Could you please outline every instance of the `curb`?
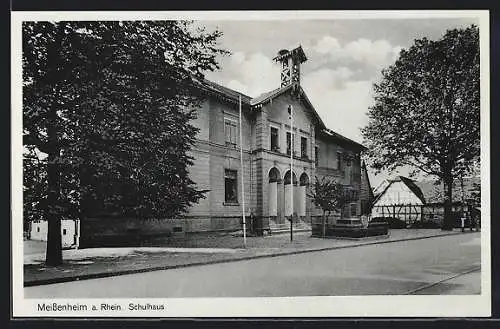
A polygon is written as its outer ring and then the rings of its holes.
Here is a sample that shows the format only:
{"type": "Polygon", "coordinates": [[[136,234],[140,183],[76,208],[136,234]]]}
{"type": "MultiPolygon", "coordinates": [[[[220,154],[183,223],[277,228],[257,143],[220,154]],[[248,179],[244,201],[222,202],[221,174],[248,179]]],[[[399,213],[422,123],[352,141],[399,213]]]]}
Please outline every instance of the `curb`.
{"type": "MultiPolygon", "coordinates": [[[[124,275],[141,273],[164,270],[206,265],[218,264],[264,258],[268,258],[307,253],[359,247],[378,244],[383,244],[432,238],[466,234],[467,232],[453,232],[455,233],[439,234],[410,238],[406,238],[391,240],[380,240],[349,245],[327,247],[311,249],[298,250],[259,255],[245,256],[233,258],[208,261],[195,262],[191,263],[174,265],[168,265],[139,269],[125,270],[113,272],[108,272],[94,273],[71,277],[65,277],[44,279],[27,281],[24,282],[24,287],[30,287],[35,286],[69,282],[82,280],[102,278],[124,275]]],[[[477,232],[469,232],[473,234],[477,232]]]]}
{"type": "Polygon", "coordinates": [[[378,235],[366,237],[344,237],[340,236],[322,237],[318,236],[313,238],[333,239],[336,240],[357,241],[375,241],[384,240],[390,238],[390,233],[389,233],[385,235],[378,235]]]}
{"type": "Polygon", "coordinates": [[[481,270],[481,266],[477,266],[475,267],[458,273],[444,279],[413,289],[402,294],[403,295],[410,295],[415,294],[415,293],[435,286],[447,281],[452,280],[458,277],[468,274],[476,272],[481,270]]]}

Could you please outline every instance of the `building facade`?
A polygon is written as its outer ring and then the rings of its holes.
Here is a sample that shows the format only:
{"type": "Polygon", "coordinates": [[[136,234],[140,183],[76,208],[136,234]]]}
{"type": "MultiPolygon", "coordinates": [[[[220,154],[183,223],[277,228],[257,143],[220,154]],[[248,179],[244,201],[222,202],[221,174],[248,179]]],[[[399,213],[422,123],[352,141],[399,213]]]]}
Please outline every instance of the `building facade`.
{"type": "Polygon", "coordinates": [[[208,190],[206,198],[190,208],[180,224],[185,232],[233,230],[241,227],[243,198],[245,202],[246,215],[262,219],[265,225],[286,224],[291,214],[296,221],[309,223],[313,217],[321,215],[321,211],[314,206],[308,196],[309,187],[316,177],[321,178],[325,176],[341,182],[357,201],[346,206],[346,216],[358,216],[362,211],[362,204],[367,204],[371,189],[362,172],[361,154],[363,146],[328,129],[319,116],[300,85],[300,67],[307,59],[301,47],[290,50],[282,50],[274,60],[281,66],[281,87],[253,98],[209,81],[202,82],[201,88],[206,96],[194,124],[199,130],[195,146],[192,150],[193,164],[189,171],[191,179],[197,183],[199,189],[208,190]],[[240,160],[240,144],[243,152],[243,167],[240,160]],[[291,156],[294,170],[290,171],[291,156]],[[241,133],[240,128],[240,105],[241,109],[241,133]]]}
{"type": "MultiPolygon", "coordinates": [[[[194,164],[188,168],[190,177],[197,185],[197,189],[209,191],[180,218],[151,218],[147,219],[112,217],[100,218],[87,218],[81,221],[70,221],[61,228],[65,247],[79,248],[134,245],[142,239],[148,240],[192,233],[230,231],[242,229],[243,201],[248,219],[255,218],[266,228],[289,227],[291,218],[294,225],[305,224],[306,229],[314,219],[322,217],[322,210],[315,207],[309,196],[310,185],[317,178],[328,177],[342,183],[353,202],[347,205],[342,213],[348,217],[356,217],[365,212],[373,197],[365,167],[361,160],[361,153],[365,148],[358,143],[336,133],[326,127],[300,85],[300,66],[307,59],[301,47],[289,51],[283,49],[274,60],[281,66],[281,85],[276,89],[253,98],[207,80],[200,82],[199,86],[204,96],[202,104],[197,110],[197,117],[193,123],[199,130],[191,154],[194,164]]],[[[32,240],[46,240],[46,222],[33,224],[31,234],[32,240]]],[[[335,213],[328,221],[333,222],[339,216],[335,213]]]]}

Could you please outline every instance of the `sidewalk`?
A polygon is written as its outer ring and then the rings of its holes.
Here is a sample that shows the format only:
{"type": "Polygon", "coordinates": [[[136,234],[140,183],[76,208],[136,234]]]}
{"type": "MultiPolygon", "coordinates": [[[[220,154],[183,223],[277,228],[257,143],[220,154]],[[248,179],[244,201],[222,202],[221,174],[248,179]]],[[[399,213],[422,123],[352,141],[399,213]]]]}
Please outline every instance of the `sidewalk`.
{"type": "Polygon", "coordinates": [[[263,257],[270,257],[300,253],[360,246],[367,245],[419,239],[466,233],[462,233],[458,230],[450,231],[442,231],[438,229],[416,229],[408,230],[391,230],[389,237],[373,237],[361,241],[353,240],[311,238],[310,232],[295,233],[291,243],[289,234],[284,234],[262,237],[247,237],[247,248],[243,248],[243,238],[230,235],[206,236],[191,236],[184,239],[169,243],[168,247],[93,248],[76,250],[63,250],[64,263],[57,267],[44,267],[45,252],[38,247],[39,251],[35,252],[37,243],[32,241],[25,241],[25,246],[24,263],[24,285],[29,286],[135,273],[157,270],[235,261],[263,257]]]}

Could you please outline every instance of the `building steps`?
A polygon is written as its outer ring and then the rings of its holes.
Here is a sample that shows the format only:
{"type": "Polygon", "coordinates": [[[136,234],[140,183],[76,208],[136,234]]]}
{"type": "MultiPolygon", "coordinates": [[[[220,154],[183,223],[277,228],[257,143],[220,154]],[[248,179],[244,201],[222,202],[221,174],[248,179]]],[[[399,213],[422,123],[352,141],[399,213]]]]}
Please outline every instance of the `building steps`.
{"type": "MultiPolygon", "coordinates": [[[[290,224],[288,221],[284,223],[276,223],[272,221],[270,221],[269,225],[271,232],[271,234],[275,234],[286,233],[290,232],[290,224]]],[[[296,232],[304,232],[311,231],[311,226],[310,224],[303,221],[293,222],[293,231],[296,232]]]]}

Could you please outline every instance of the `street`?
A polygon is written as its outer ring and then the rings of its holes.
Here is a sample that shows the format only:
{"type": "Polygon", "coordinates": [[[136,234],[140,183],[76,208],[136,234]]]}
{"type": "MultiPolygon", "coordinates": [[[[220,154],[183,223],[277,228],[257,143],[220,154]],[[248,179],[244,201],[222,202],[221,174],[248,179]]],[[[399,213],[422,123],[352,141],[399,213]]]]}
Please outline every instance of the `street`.
{"type": "Polygon", "coordinates": [[[416,294],[480,294],[480,232],[467,234],[366,246],[234,262],[150,272],[24,288],[25,298],[115,298],[194,297],[273,297],[298,296],[387,295],[398,295],[412,292],[416,294]],[[439,284],[431,285],[439,281],[444,281],[439,284]]]}

